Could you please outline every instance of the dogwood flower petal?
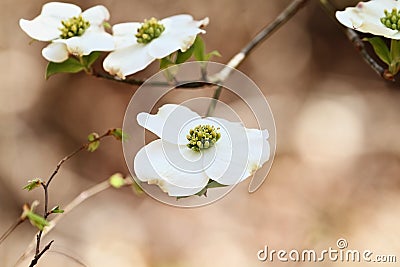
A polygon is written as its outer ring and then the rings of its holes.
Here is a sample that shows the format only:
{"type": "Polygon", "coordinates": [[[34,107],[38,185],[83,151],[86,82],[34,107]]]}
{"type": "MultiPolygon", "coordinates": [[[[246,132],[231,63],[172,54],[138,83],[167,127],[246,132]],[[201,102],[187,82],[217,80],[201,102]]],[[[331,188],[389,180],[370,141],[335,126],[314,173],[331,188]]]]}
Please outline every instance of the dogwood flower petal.
{"type": "Polygon", "coordinates": [[[137,41],[135,35],[131,33],[137,32],[137,30],[141,27],[141,23],[131,22],[129,23],[123,23],[114,25],[112,29],[115,42],[115,47],[116,49],[120,49],[137,44],[137,41]]]}
{"type": "Polygon", "coordinates": [[[88,32],[81,36],[74,37],[66,39],[59,39],[52,41],[55,43],[61,43],[65,44],[68,49],[68,53],[78,56],[84,56],[89,54],[94,51],[109,51],[114,49],[114,42],[113,37],[109,34],[105,32],[88,32]]]}
{"type": "Polygon", "coordinates": [[[347,27],[366,33],[383,36],[392,39],[400,39],[400,34],[398,30],[393,30],[383,25],[380,19],[385,16],[384,10],[390,11],[394,8],[400,9],[400,3],[395,0],[372,0],[368,2],[362,2],[358,3],[356,7],[348,7],[343,11],[336,11],[336,17],[338,21],[347,27]]]}
{"type": "Polygon", "coordinates": [[[110,16],[109,12],[106,7],[105,7],[101,5],[97,5],[97,6],[92,7],[82,12],[82,16],[85,20],[89,21],[92,26],[96,25],[97,26],[101,26],[101,29],[103,29],[103,22],[109,20],[110,16]]]}
{"type": "Polygon", "coordinates": [[[205,187],[209,180],[203,172],[196,172],[188,174],[188,172],[180,170],[171,165],[167,158],[165,156],[163,149],[163,140],[158,139],[143,147],[136,155],[134,161],[134,167],[137,178],[142,181],[157,185],[165,192],[172,196],[187,196],[195,194],[200,191],[205,187]]]}
{"type": "Polygon", "coordinates": [[[80,7],[73,4],[68,3],[56,2],[50,2],[43,5],[42,10],[40,16],[57,18],[58,19],[62,20],[75,16],[79,15],[82,11],[80,7]]]}
{"type": "Polygon", "coordinates": [[[171,104],[167,104],[160,107],[157,114],[153,115],[146,113],[139,113],[137,117],[138,124],[148,130],[152,132],[162,139],[171,143],[183,145],[188,143],[186,136],[191,128],[193,128],[191,122],[196,121],[202,118],[197,113],[184,106],[180,105],[171,104]]]}
{"type": "Polygon", "coordinates": [[[155,59],[147,53],[147,48],[140,44],[136,44],[131,46],[111,52],[103,61],[103,68],[112,75],[115,75],[122,79],[131,74],[139,71],[143,69],[149,65],[149,64],[155,59]]]}
{"type": "Polygon", "coordinates": [[[59,63],[64,61],[68,59],[69,53],[68,53],[66,45],[62,43],[50,43],[47,47],[43,48],[42,53],[43,57],[47,60],[53,62],[59,63]]]}
{"type": "Polygon", "coordinates": [[[33,39],[41,41],[50,41],[54,39],[59,37],[60,32],[57,26],[59,20],[53,18],[47,17],[38,17],[32,20],[20,19],[19,24],[22,30],[33,39]]]}
{"type": "Polygon", "coordinates": [[[237,129],[232,136],[231,134],[231,140],[222,139],[216,143],[215,147],[217,149],[215,161],[210,167],[205,169],[205,173],[214,180],[221,184],[228,185],[234,185],[244,180],[253,174],[257,170],[269,159],[270,149],[269,144],[267,140],[268,136],[268,132],[255,129],[248,129],[243,127],[238,133],[237,129]]]}
{"type": "Polygon", "coordinates": [[[52,2],[44,5],[40,15],[31,20],[20,19],[19,24],[22,30],[32,38],[36,40],[43,41],[50,41],[59,37],[60,34],[59,27],[61,27],[61,21],[70,17],[76,16],[80,14],[82,10],[77,6],[72,4],[64,3],[52,2]]]}
{"type": "Polygon", "coordinates": [[[149,44],[149,53],[156,58],[162,58],[178,50],[185,51],[192,45],[195,39],[197,34],[201,33],[205,33],[205,31],[199,28],[208,24],[208,18],[204,19],[200,21],[194,21],[192,16],[188,15],[179,15],[167,18],[160,21],[165,27],[165,32],[158,38],[149,44]]]}

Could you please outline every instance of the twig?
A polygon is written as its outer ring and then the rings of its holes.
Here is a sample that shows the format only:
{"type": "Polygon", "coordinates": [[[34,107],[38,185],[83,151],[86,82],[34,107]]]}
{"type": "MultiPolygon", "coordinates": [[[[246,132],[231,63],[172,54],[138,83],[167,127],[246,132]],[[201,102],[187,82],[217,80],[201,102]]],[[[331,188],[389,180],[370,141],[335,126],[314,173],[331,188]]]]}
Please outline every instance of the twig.
{"type": "Polygon", "coordinates": [[[50,247],[54,241],[55,240],[53,240],[49,242],[43,249],[39,254],[35,255],[34,259],[31,262],[29,266],[30,267],[31,267],[35,266],[38,262],[38,261],[45,252],[50,249],[50,247]]]}
{"type": "Polygon", "coordinates": [[[336,20],[335,13],[337,9],[330,0],[320,0],[320,4],[329,16],[332,19],[341,27],[344,33],[348,39],[356,49],[359,53],[362,58],[371,68],[373,70],[381,77],[387,80],[393,80],[393,76],[381,66],[371,57],[367,51],[363,42],[360,38],[358,34],[352,29],[343,26],[336,20]]]}
{"type": "MultiPolygon", "coordinates": [[[[56,217],[51,221],[49,226],[46,227],[44,231],[42,231],[41,238],[43,238],[47,235],[54,229],[58,222],[62,219],[71,211],[88,199],[112,187],[111,186],[108,179],[82,192],[68,204],[64,208],[64,212],[56,217]]],[[[34,238],[28,246],[24,253],[18,260],[16,266],[28,257],[32,253],[36,246],[36,238],[34,238]]],[[[125,186],[129,186],[133,184],[133,180],[128,176],[125,180],[125,186]]]]}
{"type": "MultiPolygon", "coordinates": [[[[252,52],[255,47],[270,36],[297,13],[305,4],[309,0],[294,0],[279,14],[277,18],[262,29],[246,46],[242,48],[240,52],[235,55],[221,71],[209,78],[210,81],[217,82],[219,83],[225,81],[229,76],[231,74],[232,70],[237,68],[248,55],[252,52]]],[[[215,91],[212,99],[209,105],[207,112],[207,116],[211,116],[214,111],[218,100],[220,96],[222,91],[222,87],[220,85],[215,91]]]]}
{"type": "Polygon", "coordinates": [[[263,28],[241,51],[234,56],[232,58],[227,64],[227,66],[214,76],[210,81],[224,81],[230,74],[233,69],[237,68],[248,55],[252,52],[255,47],[265,40],[270,36],[285,23],[289,20],[305,5],[308,0],[293,0],[276,18],[276,19],[263,28]]]}
{"type": "MultiPolygon", "coordinates": [[[[213,86],[214,84],[210,82],[204,81],[176,81],[175,83],[161,82],[152,82],[147,85],[149,85],[162,87],[163,86],[173,86],[176,88],[182,89],[186,89],[201,88],[207,86],[213,86]]],[[[139,86],[143,84],[145,81],[141,80],[131,79],[124,79],[126,80],[116,78],[113,76],[93,70],[90,74],[96,77],[114,81],[124,83],[131,85],[135,85],[139,86]]]]}
{"type": "Polygon", "coordinates": [[[207,117],[211,116],[214,112],[216,105],[222,91],[222,86],[218,86],[214,93],[213,98],[210,103],[207,111],[206,116],[207,117]]]}
{"type": "MultiPolygon", "coordinates": [[[[42,182],[41,184],[43,188],[44,192],[44,212],[43,216],[46,220],[51,213],[48,208],[49,199],[48,195],[48,191],[50,184],[59,171],[59,170],[64,163],[76,155],[83,150],[88,148],[91,143],[99,141],[104,138],[113,135],[114,129],[110,129],[102,135],[82,145],[77,149],[59,161],[55,169],[46,182],[42,182]]],[[[51,242],[42,250],[40,250],[40,244],[43,237],[43,230],[40,230],[36,236],[36,244],[35,255],[31,262],[31,266],[35,266],[40,258],[50,247],[52,242],[51,242]]]]}
{"type": "Polygon", "coordinates": [[[0,238],[0,243],[1,245],[3,241],[7,239],[7,238],[20,224],[24,222],[24,220],[20,217],[14,224],[10,226],[0,238]]]}

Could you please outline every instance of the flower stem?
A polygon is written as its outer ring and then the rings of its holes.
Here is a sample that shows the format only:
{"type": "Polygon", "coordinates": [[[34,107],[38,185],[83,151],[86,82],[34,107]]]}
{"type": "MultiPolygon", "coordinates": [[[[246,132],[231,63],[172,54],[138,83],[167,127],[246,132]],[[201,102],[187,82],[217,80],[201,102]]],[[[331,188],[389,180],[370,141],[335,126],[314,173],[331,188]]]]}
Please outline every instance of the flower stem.
{"type": "Polygon", "coordinates": [[[398,40],[392,39],[390,48],[391,60],[389,67],[389,71],[394,75],[395,75],[399,72],[400,68],[400,40],[398,40]]]}
{"type": "Polygon", "coordinates": [[[213,98],[210,103],[206,114],[206,117],[212,116],[215,110],[216,105],[221,94],[222,90],[222,86],[218,86],[218,87],[214,92],[213,98]]]}

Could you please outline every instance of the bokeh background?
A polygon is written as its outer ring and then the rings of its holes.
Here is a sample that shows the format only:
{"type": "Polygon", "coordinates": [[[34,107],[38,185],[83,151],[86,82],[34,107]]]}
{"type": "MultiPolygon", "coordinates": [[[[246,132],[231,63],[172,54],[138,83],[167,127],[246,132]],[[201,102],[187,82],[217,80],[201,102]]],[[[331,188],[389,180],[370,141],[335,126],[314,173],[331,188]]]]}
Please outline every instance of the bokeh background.
{"type": "MultiPolygon", "coordinates": [[[[215,204],[195,209],[174,208],[160,203],[145,195],[137,195],[129,188],[108,190],[88,200],[62,219],[44,241],[56,241],[37,266],[82,266],[62,254],[67,254],[90,266],[150,266],[154,267],[219,266],[307,266],[311,263],[262,263],[257,260],[257,251],[267,246],[271,249],[321,249],[336,248],[336,239],[346,238],[350,249],[371,250],[378,254],[400,255],[400,229],[398,225],[400,210],[400,97],[398,84],[383,81],[363,62],[334,21],[327,17],[316,1],[309,1],[308,5],[281,29],[256,49],[239,68],[256,82],[267,98],[275,117],[278,138],[277,151],[271,171],[264,185],[255,194],[247,194],[247,181],[237,186],[233,192],[215,204]]],[[[46,179],[60,159],[84,142],[88,133],[121,126],[126,106],[137,87],[80,74],[75,75],[61,74],[44,80],[45,62],[40,53],[43,43],[35,42],[29,45],[30,39],[18,27],[19,18],[31,19],[37,15],[45,1],[1,0],[0,5],[0,82],[0,232],[4,232],[20,214],[22,204],[37,199],[43,202],[41,189],[28,193],[22,189],[28,179],[39,177],[46,179]]],[[[207,16],[211,19],[204,39],[209,50],[219,50],[223,56],[216,61],[225,63],[237,52],[267,23],[273,20],[290,1],[239,0],[199,1],[133,0],[71,1],[85,9],[97,4],[104,4],[111,12],[111,24],[128,21],[139,21],[153,16],[161,18],[180,13],[191,13],[197,20],[207,16]]],[[[96,153],[82,153],[64,165],[51,186],[50,205],[65,206],[82,191],[106,179],[116,171],[128,175],[120,143],[111,139],[103,142],[96,153]]],[[[29,223],[24,223],[0,247],[0,266],[13,266],[37,232],[29,223]]],[[[357,266],[361,264],[325,261],[317,266],[357,266]]],[[[153,66],[135,77],[148,77],[156,71],[157,65],[153,66]]],[[[233,106],[237,104],[223,93],[221,98],[233,106]]],[[[355,1],[340,1],[342,7],[355,1]]],[[[19,266],[29,266],[27,260],[19,266]]]]}

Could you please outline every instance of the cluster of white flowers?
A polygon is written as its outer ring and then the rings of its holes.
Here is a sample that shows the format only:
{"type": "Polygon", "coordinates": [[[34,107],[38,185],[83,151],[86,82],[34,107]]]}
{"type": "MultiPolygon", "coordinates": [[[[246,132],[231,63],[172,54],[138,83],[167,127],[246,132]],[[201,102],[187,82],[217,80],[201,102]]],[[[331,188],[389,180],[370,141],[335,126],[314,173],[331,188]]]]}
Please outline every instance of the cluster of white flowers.
{"type": "Polygon", "coordinates": [[[159,20],[152,18],[141,23],[133,22],[117,24],[112,27],[113,36],[105,31],[105,26],[110,17],[108,10],[102,5],[95,6],[82,12],[81,8],[73,4],[56,2],[51,2],[44,5],[40,15],[32,20],[21,19],[19,23],[22,30],[35,40],[50,42],[42,51],[43,57],[51,62],[61,63],[68,59],[70,55],[77,57],[87,56],[94,51],[112,52],[104,59],[103,66],[106,71],[122,79],[145,68],[156,59],[161,59],[179,50],[183,52],[190,48],[198,33],[205,33],[202,27],[208,25],[208,18],[196,22],[191,15],[178,15],[159,20]]]}

